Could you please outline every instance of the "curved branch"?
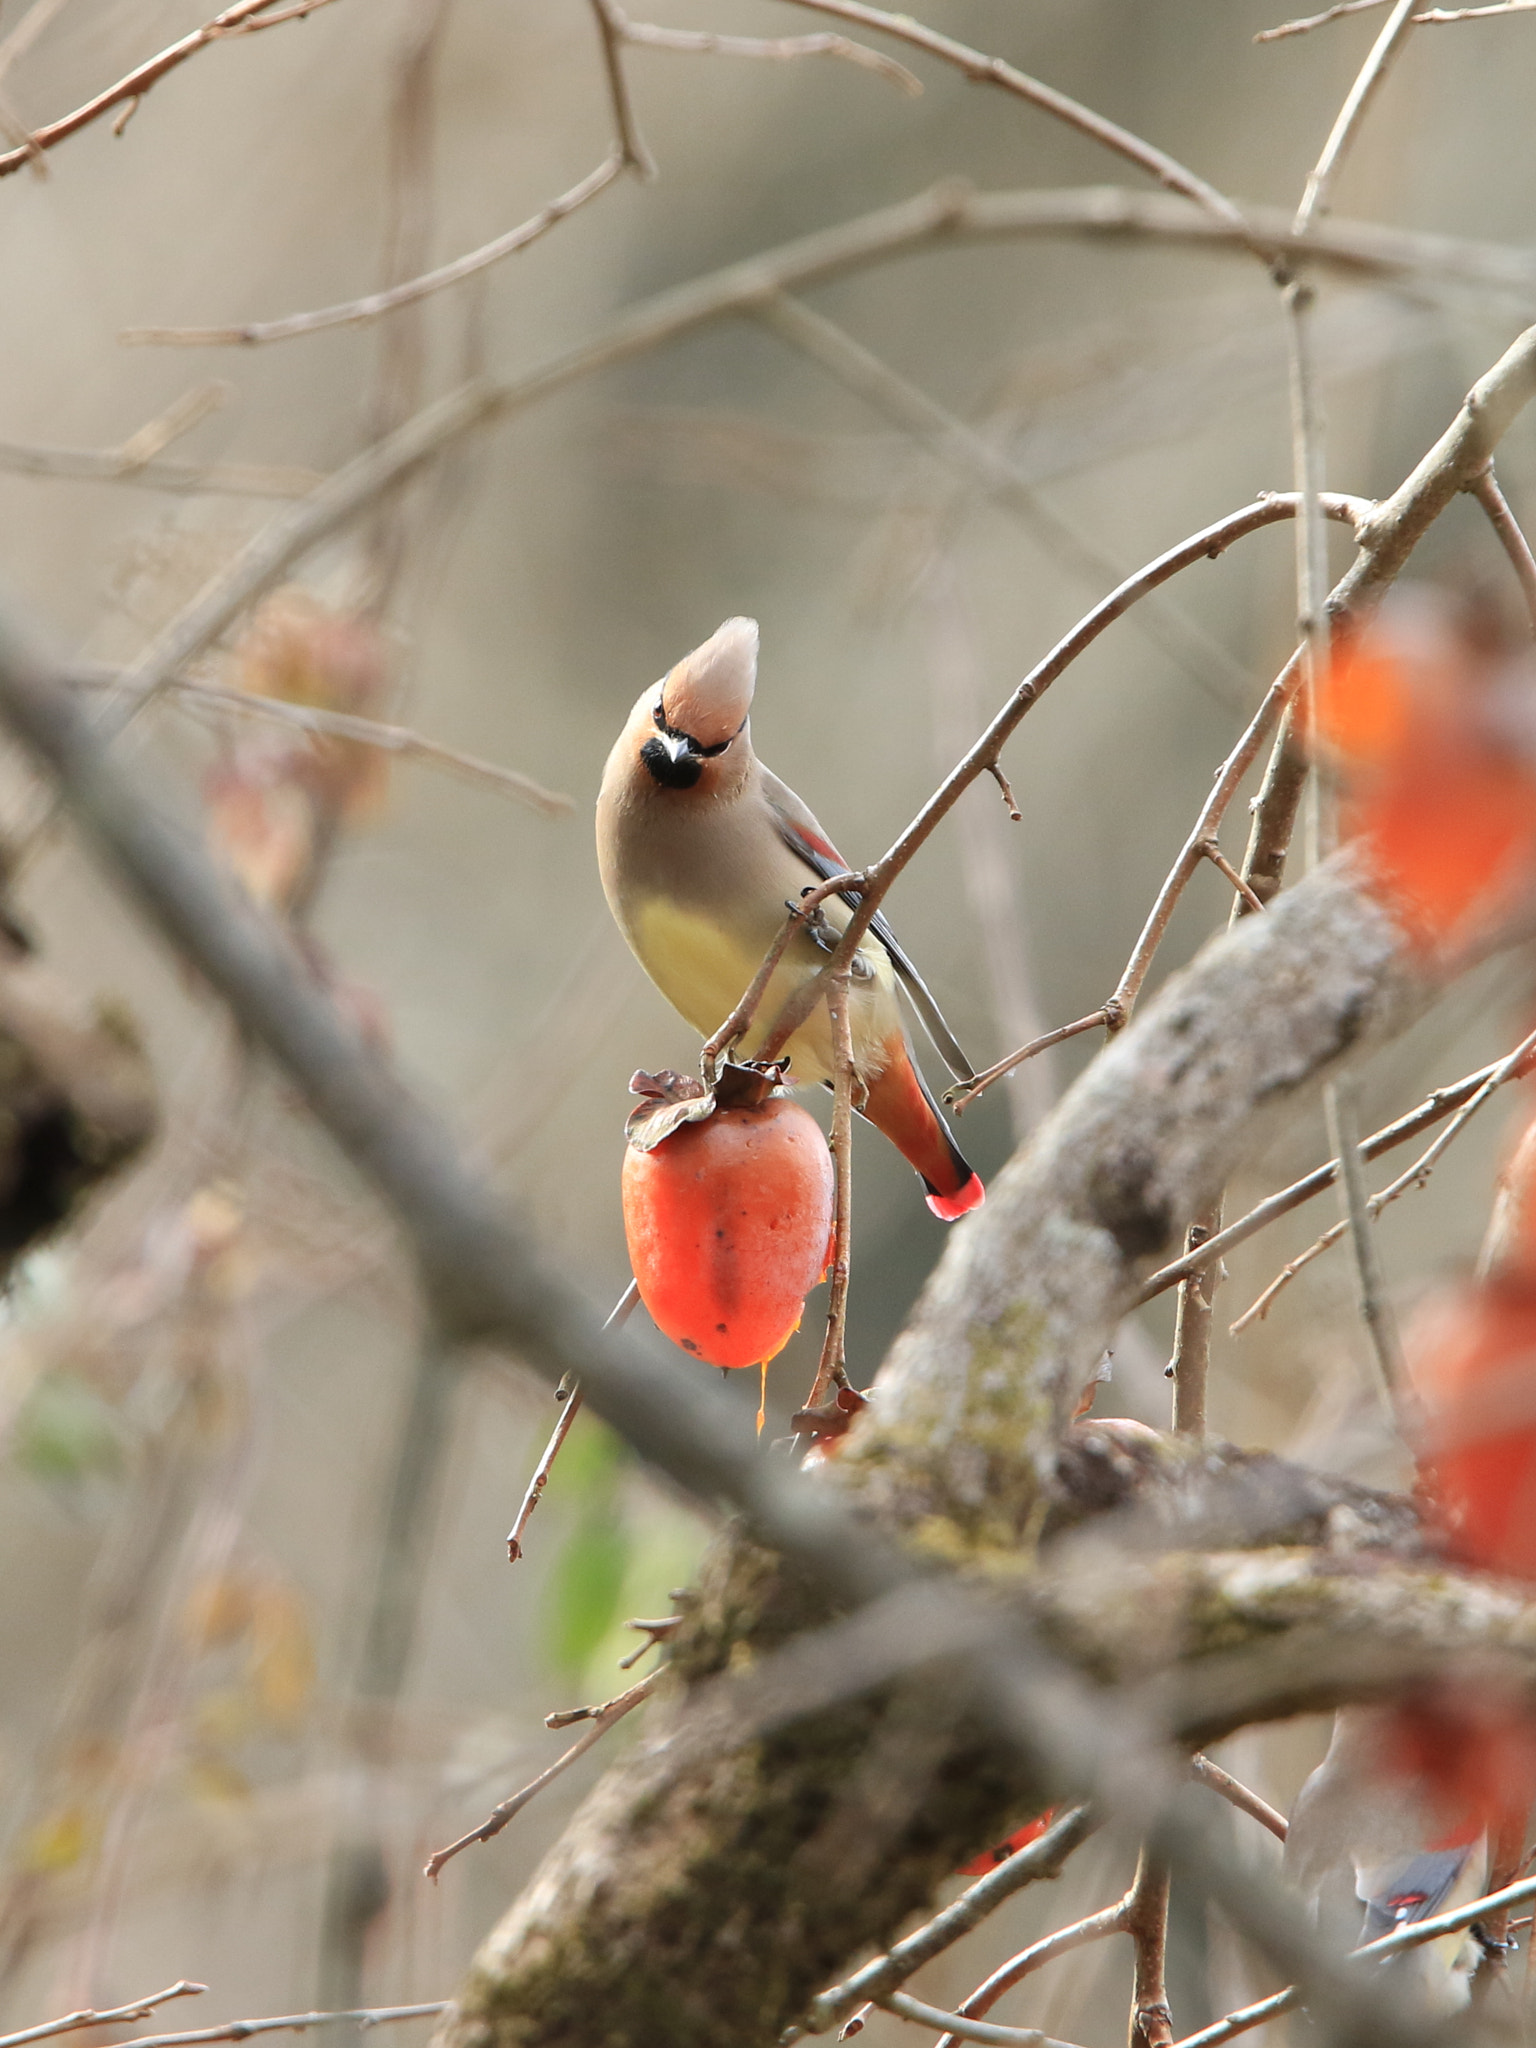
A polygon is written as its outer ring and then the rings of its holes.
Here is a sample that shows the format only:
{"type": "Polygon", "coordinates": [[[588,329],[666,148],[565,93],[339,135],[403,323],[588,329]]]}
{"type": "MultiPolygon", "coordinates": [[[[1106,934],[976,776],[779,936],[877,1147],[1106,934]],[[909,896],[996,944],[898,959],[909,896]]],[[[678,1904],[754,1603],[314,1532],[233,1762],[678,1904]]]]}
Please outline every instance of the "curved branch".
{"type": "Polygon", "coordinates": [[[295,0],[269,21],[258,19],[278,0],[237,0],[235,4],[134,69],[115,84],[70,113],[31,132],[25,143],[0,154],[0,178],[22,168],[52,147],[121,105],[130,116],[141,97],[169,72],[213,42],[308,15],[330,0],[295,0]]]}

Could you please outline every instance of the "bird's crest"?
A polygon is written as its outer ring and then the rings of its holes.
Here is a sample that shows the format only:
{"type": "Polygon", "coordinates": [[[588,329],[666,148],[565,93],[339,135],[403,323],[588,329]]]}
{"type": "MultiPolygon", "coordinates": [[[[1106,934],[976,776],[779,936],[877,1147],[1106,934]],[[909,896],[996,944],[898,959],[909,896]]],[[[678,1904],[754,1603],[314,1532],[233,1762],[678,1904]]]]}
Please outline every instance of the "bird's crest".
{"type": "Polygon", "coordinates": [[[708,640],[682,659],[665,678],[660,709],[667,728],[690,737],[703,749],[720,746],[734,738],[747,719],[754,691],[759,633],[756,620],[737,616],[725,621],[708,640]]]}

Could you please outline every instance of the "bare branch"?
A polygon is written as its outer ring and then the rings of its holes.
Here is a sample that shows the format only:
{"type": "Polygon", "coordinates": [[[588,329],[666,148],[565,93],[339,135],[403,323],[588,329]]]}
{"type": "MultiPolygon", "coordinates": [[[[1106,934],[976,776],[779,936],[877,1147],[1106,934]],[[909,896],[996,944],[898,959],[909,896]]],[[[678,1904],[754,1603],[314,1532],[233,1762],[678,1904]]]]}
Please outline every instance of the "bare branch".
{"type": "Polygon", "coordinates": [[[276,0],[235,0],[235,4],[131,71],[112,86],[71,113],[32,131],[26,143],[0,154],[0,178],[32,162],[39,151],[46,151],[119,106],[130,112],[145,93],[165,75],[200,50],[227,37],[310,14],[330,0],[298,0],[265,23],[257,18],[276,5],[276,0]]]}
{"type": "MultiPolygon", "coordinates": [[[[1179,1282],[1209,1260],[1221,1256],[1279,1218],[1335,1184],[1339,1164],[1335,1158],[1264,1201],[1205,1244],[1150,1276],[1133,1305],[1139,1306],[1179,1282]]],[[[1490,1078],[1502,1072],[1505,1061],[1494,1062],[1457,1082],[1434,1091],[1421,1105],[1362,1141],[1359,1156],[1367,1162],[1408,1141],[1465,1105],[1490,1078]]],[[[1525,1068],[1514,1068],[1509,1078],[1519,1078],[1525,1068]]]]}
{"type": "Polygon", "coordinates": [[[0,2036],[0,2048],[25,2048],[27,2044],[81,2029],[128,2023],[150,2016],[159,2006],[179,1998],[203,1994],[208,1986],[187,1980],[181,1980],[162,1991],[111,2010],[84,2009],[35,2027],[0,2036]]]}
{"type": "Polygon", "coordinates": [[[420,2004],[344,2011],[324,2011],[233,2021],[221,2026],[186,2032],[132,2038],[132,2048],[203,2048],[203,2044],[243,2041],[255,2036],[278,2031],[304,2031],[315,2026],[350,2025],[365,2029],[384,2024],[438,2016],[448,2008],[447,2000],[420,2004]]]}
{"type": "Polygon", "coordinates": [[[855,1072],[849,1008],[849,976],[845,973],[834,978],[827,991],[834,1055],[834,1103],[830,1144],[835,1166],[835,1205],[832,1277],[825,1335],[818,1367],[805,1407],[817,1410],[837,1383],[845,1383],[845,1333],[851,1250],[852,1152],[852,1113],[855,1072]]]}
{"type": "Polygon", "coordinates": [[[768,38],[674,28],[636,22],[625,17],[621,39],[632,45],[673,51],[772,60],[790,60],[821,55],[843,59],[882,76],[910,96],[920,96],[924,87],[912,72],[884,54],[833,32],[768,38]]]}
{"type": "MultiPolygon", "coordinates": [[[[167,686],[191,709],[200,705],[269,721],[314,734],[334,736],[445,769],[519,799],[545,816],[565,816],[575,807],[572,797],[549,789],[520,772],[434,741],[410,728],[178,675],[167,686]]],[[[121,672],[105,669],[79,672],[78,681],[87,688],[112,689],[121,681],[121,672]]]]}
{"type": "Polygon", "coordinates": [[[1164,1864],[1143,1846],[1132,1888],[1125,1903],[1124,1927],[1134,1943],[1134,1981],[1129,2031],[1129,2048],[1167,2048],[1173,2037],[1165,1974],[1170,1873],[1164,1864]]]}
{"type": "MultiPolygon", "coordinates": [[[[663,1674],[659,1669],[598,1708],[586,1710],[582,1718],[590,1723],[579,1738],[559,1758],[525,1786],[495,1807],[481,1824],[430,1856],[423,1873],[434,1881],[443,1867],[466,1848],[489,1840],[499,1833],[540,1791],[598,1743],[613,1725],[650,1697],[663,1674]]],[[[566,1418],[579,1397],[571,1395],[566,1418]]]]}
{"type": "Polygon", "coordinates": [[[1234,1806],[1256,1820],[1280,1841],[1284,1842],[1288,1833],[1288,1823],[1285,1818],[1258,1795],[1202,1753],[1197,1752],[1191,1758],[1191,1771],[1196,1778],[1234,1806]]]}
{"type": "MultiPolygon", "coordinates": [[[[1215,559],[1236,540],[1266,525],[1295,516],[1297,501],[1293,495],[1269,495],[1186,540],[1127,579],[1090,611],[1025,678],[969,751],[882,858],[867,869],[858,884],[859,902],[827,967],[791,995],[763,1046],[762,1057],[773,1058],[817,1003],[828,973],[840,970],[853,955],[890,886],[972,781],[988,771],[1027,712],[1102,632],[1146,594],[1201,559],[1215,559]]],[[[1150,929],[1159,914],[1156,907],[1133,961],[1137,989],[1163,928],[1150,929]]],[[[1363,501],[1341,498],[1330,502],[1360,533],[1371,512],[1363,501]]],[[[1271,688],[1272,697],[1285,680],[1284,676],[1271,688]]]]}
{"type": "Polygon", "coordinates": [[[945,1100],[959,1113],[996,1081],[1036,1055],[1089,1030],[1108,1025],[1110,1019],[1106,1010],[1101,1008],[1079,1019],[1044,1033],[976,1076],[972,1082],[956,1084],[945,1092],[945,1100]]]}
{"type": "Polygon", "coordinates": [[[591,0],[600,35],[622,165],[633,169],[642,180],[652,180],[657,174],[657,167],[640,131],[623,63],[622,46],[625,40],[626,20],[616,0],[591,0]]]}
{"type": "Polygon", "coordinates": [[[805,2028],[791,2028],[781,2041],[797,2040],[805,2032],[824,2033],[865,2002],[880,2003],[935,1956],[971,1931],[1006,1899],[1030,1883],[1054,1878],[1074,1849],[1093,1831],[1094,1824],[1085,1808],[1076,1808],[1056,1819],[1048,1830],[976,1881],[938,1915],[841,1984],[826,1990],[811,2003],[805,2028]]]}
{"type": "Polygon", "coordinates": [[[1486,513],[1513,567],[1527,605],[1533,628],[1536,629],[1536,558],[1497,481],[1492,460],[1467,487],[1486,513]]]}
{"type": "MultiPolygon", "coordinates": [[[[1423,1187],[1440,1155],[1499,1087],[1525,1069],[1536,1052],[1535,1031],[1489,1073],[1468,1101],[1459,1109],[1449,1126],[1401,1176],[1370,1198],[1365,1206],[1372,1221],[1385,1207],[1413,1187],[1423,1187]]],[[[1301,1271],[1341,1237],[1350,1224],[1346,1216],[1288,1264],[1231,1327],[1231,1334],[1239,1335],[1253,1321],[1264,1317],[1277,1294],[1301,1271]]]]}
{"type": "Polygon", "coordinates": [[[363,324],[421,300],[477,274],[529,246],[610,186],[630,166],[621,152],[615,151],[582,179],[527,220],[483,246],[429,272],[386,289],[325,308],[261,322],[209,328],[128,328],[117,336],[122,344],[200,347],[255,345],[291,339],[340,326],[363,324]]]}
{"type": "Polygon", "coordinates": [[[888,35],[954,66],[974,82],[994,85],[1030,103],[1136,165],[1171,190],[1195,201],[1225,224],[1245,233],[1243,218],[1236,206],[1214,187],[1155,146],[999,58],[989,56],[910,18],[854,0],[791,0],[800,5],[888,35]]]}
{"type": "MultiPolygon", "coordinates": [[[[1413,25],[1440,25],[1475,19],[1488,19],[1531,11],[1536,7],[1536,0],[1492,0],[1492,3],[1458,8],[1434,8],[1412,15],[1413,25]]],[[[1343,0],[1314,16],[1297,19],[1257,33],[1254,38],[1256,43],[1268,42],[1307,32],[1349,15],[1372,10],[1387,4],[1389,0],[1343,0]]]]}
{"type": "MultiPolygon", "coordinates": [[[[1038,544],[1091,587],[1119,584],[1124,569],[1047,505],[1007,452],[901,375],[835,323],[785,293],[773,293],[753,308],[758,318],[912,436],[935,457],[980,488],[987,498],[1016,516],[1038,544]]],[[[1247,701],[1250,679],[1244,668],[1209,633],[1161,594],[1153,599],[1157,620],[1172,631],[1153,631],[1142,614],[1140,621],[1180,668],[1193,668],[1224,701],[1247,701]]]]}
{"type": "Polygon", "coordinates": [[[895,1992],[876,2002],[899,2017],[928,2028],[941,2026],[960,2039],[989,2044],[1019,2044],[1019,2048],[1069,2048],[1069,2044],[1056,2042],[1038,2030],[1006,2027],[983,2021],[966,2020],[955,2014],[950,2014],[901,1992],[895,1992]]]}
{"type": "MultiPolygon", "coordinates": [[[[1352,1951],[1353,1958],[1385,1958],[1473,1925],[1491,1913],[1507,1911],[1510,1907],[1536,1895],[1536,1879],[1527,1879],[1449,1912],[1407,1925],[1352,1951]]],[[[1300,1993],[1293,1987],[1233,2014],[1175,2044],[1173,2048],[1213,2048],[1291,2009],[1300,2002],[1300,1993]]]]}
{"type": "Polygon", "coordinates": [[[325,479],[316,471],[294,467],[226,464],[205,466],[157,459],[126,464],[120,449],[93,450],[0,441],[0,470],[40,477],[125,484],[176,493],[201,493],[290,499],[308,497],[325,479]]]}
{"type": "Polygon", "coordinates": [[[1372,101],[1378,91],[1407,31],[1413,24],[1413,0],[1396,0],[1393,10],[1346,97],[1321,154],[1307,182],[1295,223],[1298,233],[1306,233],[1315,218],[1326,212],[1332,183],[1372,101]]]}
{"type": "MultiPolygon", "coordinates": [[[[1125,1931],[1128,1897],[1123,1897],[1108,1908],[1046,1935],[1004,1963],[957,2008],[957,2018],[981,2019],[1008,1990],[1055,1958],[1109,1935],[1125,1931]]],[[[953,2048],[957,2038],[951,2031],[934,2048],[953,2048]]]]}
{"type": "Polygon", "coordinates": [[[527,1525],[540,1502],[554,1462],[582,1405],[582,1397],[579,1387],[574,1387],[567,1393],[562,1410],[549,1440],[541,1454],[507,1538],[507,1554],[510,1562],[518,1562],[523,1556],[523,1538],[527,1525]]]}

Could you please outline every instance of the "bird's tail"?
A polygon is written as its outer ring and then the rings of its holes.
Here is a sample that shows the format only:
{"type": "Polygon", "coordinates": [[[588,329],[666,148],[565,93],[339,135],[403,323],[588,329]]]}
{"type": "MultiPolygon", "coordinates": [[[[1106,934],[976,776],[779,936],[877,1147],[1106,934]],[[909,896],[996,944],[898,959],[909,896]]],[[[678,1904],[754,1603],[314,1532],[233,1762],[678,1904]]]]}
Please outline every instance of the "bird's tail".
{"type": "Polygon", "coordinates": [[[891,1140],[924,1181],[928,1207],[944,1221],[953,1221],[983,1203],[983,1183],[958,1150],[939,1109],[903,1040],[898,1040],[883,1070],[868,1085],[862,1113],[891,1140]]]}

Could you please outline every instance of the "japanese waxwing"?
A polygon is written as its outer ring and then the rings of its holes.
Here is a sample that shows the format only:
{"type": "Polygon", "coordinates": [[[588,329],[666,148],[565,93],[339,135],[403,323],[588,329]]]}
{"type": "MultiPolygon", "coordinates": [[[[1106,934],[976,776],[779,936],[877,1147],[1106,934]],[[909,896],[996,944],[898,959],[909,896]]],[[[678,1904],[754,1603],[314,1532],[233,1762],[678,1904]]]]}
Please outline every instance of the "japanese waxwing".
{"type": "MultiPolygon", "coordinates": [[[[713,1033],[739,1002],[801,894],[846,866],[805,804],[756,759],[747,725],[757,672],[758,626],[751,618],[732,618],[639,697],[607,761],[597,807],[597,844],[603,887],[616,920],[643,968],[676,1009],[705,1037],[713,1033]]],[[[882,918],[876,917],[851,966],[849,1009],[858,1108],[890,1139],[923,1179],[931,1211],[950,1221],[981,1204],[984,1186],[957,1148],[911,1055],[896,994],[898,976],[941,1055],[959,1079],[972,1073],[933,999],[882,918]]],[[[800,929],[792,938],[739,1049],[750,1059],[793,990],[824,965],[858,898],[828,898],[819,935],[800,929]]],[[[821,1002],[786,1044],[792,1084],[831,1080],[835,1065],[828,1008],[821,1002]]]]}
{"type": "MultiPolygon", "coordinates": [[[[1345,1946],[1356,1946],[1469,1903],[1483,1893],[1488,1860],[1487,1817],[1473,1803],[1447,1809],[1408,1765],[1398,1707],[1359,1707],[1338,1712],[1328,1753],[1297,1796],[1284,1849],[1285,1876],[1312,1908],[1321,1926],[1345,1946]]],[[[1480,1949],[1472,1929],[1464,1929],[1405,1952],[1390,1963],[1401,1984],[1430,2009],[1447,2012],[1465,2005],[1480,1949]]]]}

